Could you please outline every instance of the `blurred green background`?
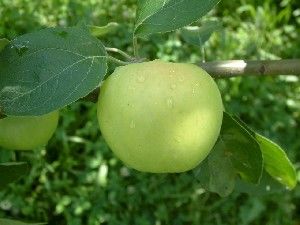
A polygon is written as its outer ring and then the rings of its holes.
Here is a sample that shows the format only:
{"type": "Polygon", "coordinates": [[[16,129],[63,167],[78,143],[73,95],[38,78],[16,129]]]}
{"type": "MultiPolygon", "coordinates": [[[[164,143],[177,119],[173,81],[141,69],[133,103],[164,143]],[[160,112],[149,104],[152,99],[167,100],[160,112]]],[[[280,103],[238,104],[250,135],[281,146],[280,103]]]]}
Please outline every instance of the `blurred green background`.
{"type": "MultiPolygon", "coordinates": [[[[19,219],[25,221],[41,222],[46,221],[50,224],[87,225],[105,224],[110,225],[161,225],[208,224],[221,225],[234,224],[245,225],[249,224],[300,225],[300,191],[299,186],[293,191],[283,194],[274,194],[258,197],[235,193],[224,199],[213,193],[206,193],[198,184],[192,171],[180,174],[161,175],[142,173],[127,168],[113,156],[101,136],[96,119],[96,109],[94,103],[74,103],[62,110],[59,128],[47,147],[33,152],[12,152],[0,148],[0,162],[15,161],[28,161],[33,168],[27,176],[0,192],[0,217],[19,219]]],[[[161,35],[153,35],[149,39],[139,41],[141,54],[151,59],[158,58],[179,62],[196,62],[201,60],[254,59],[300,58],[300,0],[244,0],[228,1],[224,0],[197,24],[210,20],[222,21],[224,29],[214,34],[204,46],[205,57],[201,48],[185,43],[178,32],[161,35]]],[[[236,78],[218,80],[226,110],[237,115],[251,127],[278,143],[285,149],[298,170],[298,180],[300,180],[300,88],[299,76],[278,76],[276,77],[258,77],[236,78]]],[[[132,54],[132,34],[136,5],[135,0],[46,0],[42,1],[26,0],[0,0],[0,38],[12,39],[19,35],[50,26],[71,26],[83,20],[89,24],[102,25],[112,21],[120,23],[118,31],[100,38],[107,47],[117,47],[132,54]]]]}

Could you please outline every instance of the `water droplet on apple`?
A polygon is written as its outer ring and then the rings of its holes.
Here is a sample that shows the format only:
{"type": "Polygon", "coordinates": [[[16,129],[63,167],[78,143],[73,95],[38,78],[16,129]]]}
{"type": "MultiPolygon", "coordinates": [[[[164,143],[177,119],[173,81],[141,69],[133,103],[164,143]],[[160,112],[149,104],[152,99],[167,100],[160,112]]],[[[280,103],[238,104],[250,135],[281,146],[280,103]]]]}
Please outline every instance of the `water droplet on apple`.
{"type": "Polygon", "coordinates": [[[143,83],[146,79],[143,75],[139,75],[137,78],[137,80],[139,83],[143,83]]]}
{"type": "Polygon", "coordinates": [[[130,85],[129,87],[128,85],[128,89],[131,91],[134,91],[135,89],[135,87],[130,85]]]}
{"type": "Polygon", "coordinates": [[[177,89],[176,88],[176,84],[171,84],[170,88],[173,90],[177,89]]]}
{"type": "Polygon", "coordinates": [[[181,138],[180,137],[176,137],[175,140],[175,142],[180,143],[181,142],[181,138]]]}
{"type": "Polygon", "coordinates": [[[167,99],[166,103],[167,101],[167,105],[169,108],[173,108],[174,106],[174,102],[172,97],[167,98],[167,99]]]}
{"type": "Polygon", "coordinates": [[[130,128],[133,129],[135,128],[135,122],[132,120],[130,123],[130,128]]]}
{"type": "Polygon", "coordinates": [[[169,73],[169,78],[173,78],[175,71],[176,70],[170,70],[169,73]]]}

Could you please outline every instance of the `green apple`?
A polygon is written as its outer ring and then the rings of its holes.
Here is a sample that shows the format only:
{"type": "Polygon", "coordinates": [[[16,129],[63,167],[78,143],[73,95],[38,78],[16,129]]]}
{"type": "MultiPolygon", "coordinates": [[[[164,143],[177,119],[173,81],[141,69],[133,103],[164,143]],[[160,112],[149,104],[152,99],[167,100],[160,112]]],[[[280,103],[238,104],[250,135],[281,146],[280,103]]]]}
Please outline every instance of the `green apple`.
{"type": "Polygon", "coordinates": [[[170,173],[183,172],[194,168],[205,158],[213,147],[218,137],[222,123],[223,111],[222,99],[216,84],[210,75],[196,65],[181,63],[172,63],[155,60],[154,61],[134,64],[118,67],[112,75],[105,81],[101,87],[98,104],[98,119],[102,135],[113,152],[128,166],[140,171],[158,173],[170,173]]]}
{"type": "Polygon", "coordinates": [[[5,118],[0,120],[0,146],[7,149],[22,150],[31,150],[43,145],[45,145],[52,136],[57,127],[59,115],[58,111],[56,111],[40,116],[9,116],[5,118]]]}

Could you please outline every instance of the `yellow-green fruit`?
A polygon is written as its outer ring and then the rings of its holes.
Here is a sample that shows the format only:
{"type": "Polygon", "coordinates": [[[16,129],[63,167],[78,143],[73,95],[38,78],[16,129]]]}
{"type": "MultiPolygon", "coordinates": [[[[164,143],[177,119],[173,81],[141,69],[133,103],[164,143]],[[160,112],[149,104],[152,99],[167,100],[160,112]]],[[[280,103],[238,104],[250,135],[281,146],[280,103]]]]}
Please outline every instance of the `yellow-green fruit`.
{"type": "Polygon", "coordinates": [[[20,150],[31,150],[46,144],[53,134],[56,129],[58,122],[59,115],[58,111],[56,111],[40,116],[10,116],[0,120],[0,146],[7,149],[20,150]]]}
{"type": "Polygon", "coordinates": [[[192,64],[176,63],[170,63],[157,60],[153,61],[128,65],[117,68],[113,74],[106,80],[101,88],[98,104],[98,118],[101,131],[104,138],[112,150],[125,164],[139,171],[159,173],[176,172],[182,172],[192,169],[206,157],[216,142],[220,131],[223,114],[222,100],[217,86],[212,78],[202,69],[192,64]]]}

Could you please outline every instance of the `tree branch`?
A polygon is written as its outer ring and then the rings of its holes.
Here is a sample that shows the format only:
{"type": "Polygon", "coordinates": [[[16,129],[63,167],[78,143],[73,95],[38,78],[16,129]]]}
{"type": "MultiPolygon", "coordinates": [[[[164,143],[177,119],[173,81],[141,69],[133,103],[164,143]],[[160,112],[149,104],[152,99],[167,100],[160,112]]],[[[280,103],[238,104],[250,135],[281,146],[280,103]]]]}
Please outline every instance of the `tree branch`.
{"type": "Polygon", "coordinates": [[[218,78],[222,78],[240,76],[251,76],[251,75],[255,76],[276,75],[300,75],[300,59],[284,59],[282,60],[262,60],[264,61],[256,60],[251,61],[239,60],[232,60],[209,62],[202,63],[198,64],[212,76],[218,78]]]}

